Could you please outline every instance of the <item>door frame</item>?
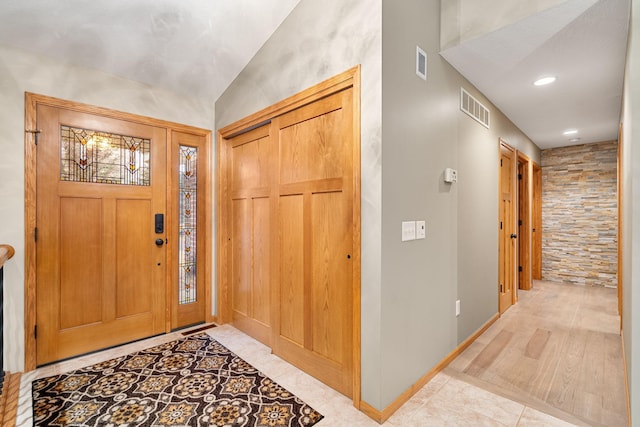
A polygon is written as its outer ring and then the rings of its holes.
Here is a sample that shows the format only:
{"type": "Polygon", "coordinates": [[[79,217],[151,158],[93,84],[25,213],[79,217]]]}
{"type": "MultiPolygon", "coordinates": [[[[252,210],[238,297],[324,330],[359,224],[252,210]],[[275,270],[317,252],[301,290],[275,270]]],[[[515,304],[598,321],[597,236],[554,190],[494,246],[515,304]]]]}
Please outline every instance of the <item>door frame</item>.
{"type": "MultiPolygon", "coordinates": [[[[37,156],[36,144],[38,139],[37,118],[37,104],[60,108],[163,128],[167,130],[167,148],[169,152],[172,130],[195,134],[206,138],[206,171],[211,171],[211,131],[204,129],[143,116],[37,94],[25,92],[25,133],[24,142],[25,206],[24,229],[25,253],[24,333],[25,353],[25,371],[35,370],[36,366],[36,339],[35,334],[36,316],[36,246],[34,233],[36,226],[36,190],[37,156]]],[[[211,173],[208,174],[204,191],[205,198],[202,202],[207,206],[205,218],[205,246],[203,250],[205,283],[205,322],[213,322],[211,297],[212,261],[211,252],[212,232],[211,173]]],[[[174,299],[170,278],[172,250],[167,255],[165,288],[167,296],[165,312],[165,332],[171,332],[171,303],[174,299]]],[[[167,231],[171,230],[173,220],[170,207],[176,202],[171,192],[171,183],[170,168],[167,166],[167,210],[165,214],[167,231]]],[[[167,158],[171,158],[168,151],[167,158]]]]}
{"type": "Polygon", "coordinates": [[[360,148],[361,144],[360,117],[360,66],[359,65],[342,73],[225,127],[218,131],[218,152],[217,233],[217,310],[218,316],[216,320],[221,323],[227,323],[232,320],[230,303],[231,299],[231,287],[229,281],[228,237],[230,227],[226,204],[228,197],[228,175],[229,161],[226,155],[225,140],[268,123],[276,117],[348,88],[353,88],[353,221],[353,259],[352,283],[353,343],[353,404],[359,410],[361,403],[361,237],[360,148]]]}

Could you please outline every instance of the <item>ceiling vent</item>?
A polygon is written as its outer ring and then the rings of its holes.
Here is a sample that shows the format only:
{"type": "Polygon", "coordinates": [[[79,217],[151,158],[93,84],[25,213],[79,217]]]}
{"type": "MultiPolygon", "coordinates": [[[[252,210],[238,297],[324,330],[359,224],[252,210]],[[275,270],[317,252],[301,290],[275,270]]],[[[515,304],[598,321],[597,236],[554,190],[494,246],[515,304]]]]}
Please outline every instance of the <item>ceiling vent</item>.
{"type": "Polygon", "coordinates": [[[482,104],[475,98],[470,94],[463,88],[461,88],[460,109],[488,129],[490,126],[490,111],[482,104]]]}

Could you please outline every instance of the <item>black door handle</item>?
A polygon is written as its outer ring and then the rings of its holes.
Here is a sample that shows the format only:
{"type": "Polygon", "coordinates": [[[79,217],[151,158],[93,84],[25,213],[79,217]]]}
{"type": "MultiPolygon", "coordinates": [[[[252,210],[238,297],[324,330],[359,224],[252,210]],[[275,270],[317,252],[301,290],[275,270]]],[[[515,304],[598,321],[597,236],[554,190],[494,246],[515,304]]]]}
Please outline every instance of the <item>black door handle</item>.
{"type": "Polygon", "coordinates": [[[517,238],[517,235],[515,234],[511,234],[510,238],[511,237],[513,239],[517,238]]]}
{"type": "Polygon", "coordinates": [[[160,247],[164,244],[164,240],[160,238],[158,238],[157,240],[156,238],[155,244],[159,247],[160,247]]]}

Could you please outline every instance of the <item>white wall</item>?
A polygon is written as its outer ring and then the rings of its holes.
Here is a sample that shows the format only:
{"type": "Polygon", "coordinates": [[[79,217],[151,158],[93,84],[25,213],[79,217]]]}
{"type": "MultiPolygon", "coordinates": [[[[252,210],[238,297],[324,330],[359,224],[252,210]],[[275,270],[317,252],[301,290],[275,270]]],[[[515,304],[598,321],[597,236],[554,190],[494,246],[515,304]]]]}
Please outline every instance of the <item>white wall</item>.
{"type": "Polygon", "coordinates": [[[640,73],[640,0],[633,0],[625,75],[623,113],[623,156],[622,167],[623,205],[622,220],[623,234],[622,238],[623,250],[623,336],[625,348],[625,356],[631,405],[631,425],[640,427],[640,113],[640,83],[637,78],[640,73]]]}
{"type": "Polygon", "coordinates": [[[4,290],[4,369],[11,371],[22,371],[24,364],[24,116],[24,95],[26,91],[99,106],[209,129],[214,126],[214,112],[213,105],[185,98],[169,92],[89,69],[58,62],[0,45],[0,154],[0,243],[13,245],[17,254],[5,265],[4,290]]]}

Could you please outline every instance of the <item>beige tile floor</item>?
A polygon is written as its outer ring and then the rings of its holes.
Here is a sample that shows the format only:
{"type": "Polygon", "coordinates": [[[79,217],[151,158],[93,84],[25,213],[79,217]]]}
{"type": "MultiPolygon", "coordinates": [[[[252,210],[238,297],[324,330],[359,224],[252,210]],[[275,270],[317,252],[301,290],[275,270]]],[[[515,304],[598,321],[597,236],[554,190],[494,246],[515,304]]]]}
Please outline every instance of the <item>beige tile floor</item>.
{"type": "MultiPolygon", "coordinates": [[[[383,425],[392,427],[455,426],[568,426],[573,425],[473,385],[442,372],[437,375],[383,425]]],[[[269,348],[228,325],[207,329],[207,333],[323,414],[325,418],[316,425],[320,427],[338,427],[375,426],[380,425],[354,408],[349,399],[272,354],[269,348]]],[[[181,333],[172,333],[49,366],[27,373],[22,377],[17,426],[32,426],[31,403],[31,380],[66,372],[182,337],[181,333]]]]}

